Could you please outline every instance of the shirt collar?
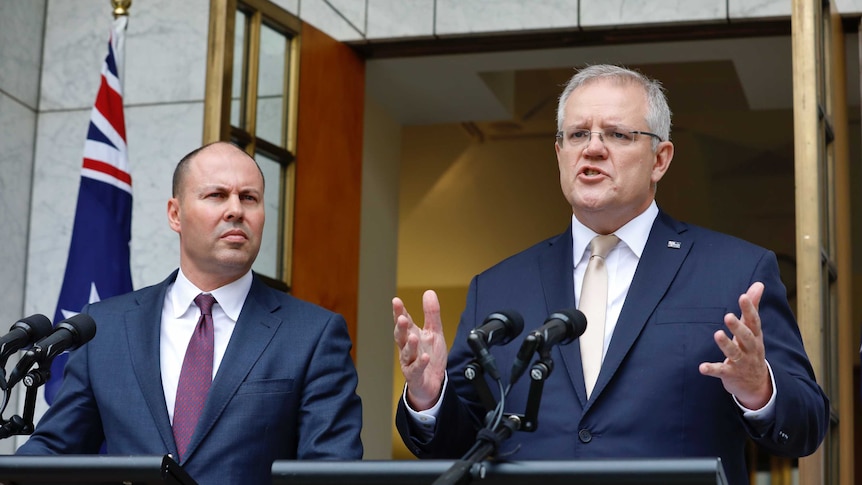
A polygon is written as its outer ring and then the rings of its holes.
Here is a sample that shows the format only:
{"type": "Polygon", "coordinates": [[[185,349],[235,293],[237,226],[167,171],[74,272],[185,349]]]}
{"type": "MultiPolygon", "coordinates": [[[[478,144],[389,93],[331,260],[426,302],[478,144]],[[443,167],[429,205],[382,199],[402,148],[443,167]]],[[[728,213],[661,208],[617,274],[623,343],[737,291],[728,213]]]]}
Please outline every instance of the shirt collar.
{"type": "MultiPolygon", "coordinates": [[[[231,320],[237,321],[243,305],[251,286],[253,279],[251,270],[240,278],[228,284],[209,292],[213,295],[221,308],[231,320]]],[[[176,279],[169,291],[175,318],[180,318],[194,304],[194,300],[202,291],[189,281],[180,268],[176,279]]]]}
{"type": "MultiPolygon", "coordinates": [[[[654,199],[647,209],[613,233],[626,244],[639,259],[644,249],[653,224],[659,212],[654,199]]],[[[593,238],[598,234],[584,225],[573,215],[572,220],[572,230],[574,265],[578,264],[593,238]]]]}

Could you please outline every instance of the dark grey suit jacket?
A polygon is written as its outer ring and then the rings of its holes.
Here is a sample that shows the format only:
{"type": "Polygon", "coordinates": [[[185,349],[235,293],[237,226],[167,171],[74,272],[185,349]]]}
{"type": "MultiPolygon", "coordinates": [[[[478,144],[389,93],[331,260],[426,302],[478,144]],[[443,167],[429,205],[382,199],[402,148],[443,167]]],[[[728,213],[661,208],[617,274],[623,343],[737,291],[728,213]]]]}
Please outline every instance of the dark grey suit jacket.
{"type": "MultiPolygon", "coordinates": [[[[213,384],[200,421],[181,466],[201,484],[234,483],[262,484],[271,482],[271,465],[274,459],[360,459],[363,452],[360,440],[361,404],[356,391],[357,375],[350,354],[351,343],[343,317],[268,287],[255,277],[213,384]]],[[[162,387],[159,360],[159,341],[161,314],[167,286],[176,279],[176,272],[157,285],[90,305],[82,311],[92,316],[98,325],[95,339],[72,353],[67,364],[64,381],[56,399],[18,454],[96,454],[104,441],[108,455],[177,454],[162,387]]]]}

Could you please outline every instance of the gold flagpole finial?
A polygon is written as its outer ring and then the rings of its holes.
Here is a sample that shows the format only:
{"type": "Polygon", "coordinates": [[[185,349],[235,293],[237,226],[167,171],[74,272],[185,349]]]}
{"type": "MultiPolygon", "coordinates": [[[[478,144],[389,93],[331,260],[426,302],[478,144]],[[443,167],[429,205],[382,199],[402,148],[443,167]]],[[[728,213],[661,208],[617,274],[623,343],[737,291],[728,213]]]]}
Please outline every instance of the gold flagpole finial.
{"type": "Polygon", "coordinates": [[[122,16],[129,16],[129,9],[133,0],[110,0],[113,8],[113,14],[115,18],[122,16]]]}

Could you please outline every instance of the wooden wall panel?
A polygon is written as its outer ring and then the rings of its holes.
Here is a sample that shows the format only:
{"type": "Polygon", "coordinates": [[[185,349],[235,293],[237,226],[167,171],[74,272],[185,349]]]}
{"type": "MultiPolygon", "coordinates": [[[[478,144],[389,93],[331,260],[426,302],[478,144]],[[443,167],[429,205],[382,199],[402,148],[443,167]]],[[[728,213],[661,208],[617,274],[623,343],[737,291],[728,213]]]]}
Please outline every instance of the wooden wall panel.
{"type": "Polygon", "coordinates": [[[363,60],[348,46],[335,40],[308,24],[303,23],[301,32],[294,232],[293,251],[292,294],[342,314],[347,321],[355,349],[358,301],[361,179],[365,68],[363,60]]]}

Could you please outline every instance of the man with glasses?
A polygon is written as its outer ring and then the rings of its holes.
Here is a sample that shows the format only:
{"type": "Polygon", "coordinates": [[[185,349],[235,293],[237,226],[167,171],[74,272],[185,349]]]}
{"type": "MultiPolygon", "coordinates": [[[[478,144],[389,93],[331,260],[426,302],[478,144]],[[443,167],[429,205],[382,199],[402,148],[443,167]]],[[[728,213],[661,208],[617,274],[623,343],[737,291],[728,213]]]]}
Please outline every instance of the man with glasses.
{"type": "MultiPolygon", "coordinates": [[[[452,350],[447,354],[436,293],[429,291],[423,296],[424,324],[419,328],[398,297],[393,299],[394,335],[407,385],[395,419],[403,439],[414,455],[431,458],[460,458],[472,447],[485,423],[487,403],[465,375],[465,367],[476,359],[475,331],[489,314],[512,307],[528,322],[541,322],[557,310],[578,307],[587,315],[586,331],[575,344],[544,347],[542,360],[556,363],[556,371],[545,382],[534,432],[516,431],[498,446],[496,456],[510,460],[624,458],[720,457],[730,484],[748,483],[744,452],[748,437],[776,456],[798,457],[813,453],[823,440],[829,423],[829,401],[817,384],[783,286],[774,253],[741,240],[674,220],[659,208],[654,199],[658,184],[669,167],[675,151],[670,139],[671,114],[661,85],[637,72],[612,65],[593,65],[578,72],[567,84],[558,102],[556,148],[562,191],[574,211],[569,229],[502,262],[473,278],[452,350]],[[597,272],[592,261],[601,260],[603,269],[597,272]]],[[[535,360],[523,337],[499,346],[500,338],[486,338],[485,348],[501,371],[535,360]]],[[[506,412],[521,413],[531,396],[529,380],[515,380],[508,389],[488,378],[496,402],[505,396],[506,412]]]]}

